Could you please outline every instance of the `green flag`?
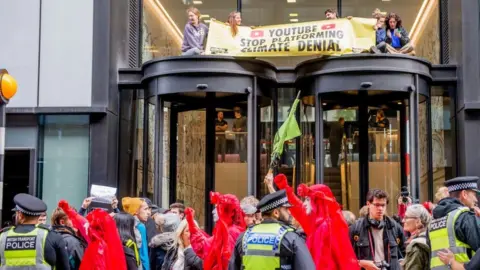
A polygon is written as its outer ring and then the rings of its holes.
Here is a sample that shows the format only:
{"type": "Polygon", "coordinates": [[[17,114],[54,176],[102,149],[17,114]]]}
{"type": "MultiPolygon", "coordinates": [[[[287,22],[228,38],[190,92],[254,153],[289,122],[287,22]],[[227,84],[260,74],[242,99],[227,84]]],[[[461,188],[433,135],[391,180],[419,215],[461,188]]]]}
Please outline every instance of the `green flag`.
{"type": "Polygon", "coordinates": [[[299,92],[290,110],[287,118],[275,135],[273,146],[272,161],[275,159],[280,157],[283,152],[284,144],[285,142],[301,135],[301,132],[298,124],[296,120],[295,114],[299,101],[300,92],[299,92]]]}

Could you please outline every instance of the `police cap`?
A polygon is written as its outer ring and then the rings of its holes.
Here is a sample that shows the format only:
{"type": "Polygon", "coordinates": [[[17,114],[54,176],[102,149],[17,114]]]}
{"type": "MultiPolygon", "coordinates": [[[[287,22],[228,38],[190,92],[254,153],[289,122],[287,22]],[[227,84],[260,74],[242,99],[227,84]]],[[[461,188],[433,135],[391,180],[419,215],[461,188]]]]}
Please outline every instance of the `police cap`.
{"type": "Polygon", "coordinates": [[[18,194],[14,197],[14,202],[16,205],[14,209],[11,210],[14,211],[18,211],[26,215],[31,216],[39,216],[43,214],[43,213],[47,211],[47,206],[43,201],[38,198],[28,194],[22,193],[18,194]]]}
{"type": "Polygon", "coordinates": [[[289,207],[291,206],[288,201],[287,195],[285,190],[281,190],[264,196],[259,202],[257,207],[260,212],[264,213],[283,206],[284,207],[289,207]]]}
{"type": "Polygon", "coordinates": [[[449,180],[445,182],[445,185],[448,189],[449,193],[451,193],[457,191],[468,190],[472,190],[478,193],[480,193],[478,189],[478,185],[479,177],[473,176],[465,176],[463,177],[457,177],[449,180]]]}

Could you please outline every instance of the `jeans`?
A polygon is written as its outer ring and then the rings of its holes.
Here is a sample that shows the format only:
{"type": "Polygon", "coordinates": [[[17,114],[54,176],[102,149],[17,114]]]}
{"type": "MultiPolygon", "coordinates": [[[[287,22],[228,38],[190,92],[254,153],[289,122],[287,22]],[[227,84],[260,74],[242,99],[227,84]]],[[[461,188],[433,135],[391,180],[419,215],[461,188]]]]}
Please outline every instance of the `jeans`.
{"type": "Polygon", "coordinates": [[[242,162],[245,162],[247,158],[246,147],[246,138],[245,134],[236,134],[235,139],[235,149],[238,154],[239,154],[241,163],[242,162]]]}
{"type": "Polygon", "coordinates": [[[221,162],[225,162],[226,146],[226,139],[225,135],[218,135],[216,136],[215,153],[215,162],[218,162],[218,155],[221,155],[221,162]]]}
{"type": "Polygon", "coordinates": [[[201,50],[195,47],[193,48],[192,48],[186,51],[187,52],[182,52],[182,56],[188,56],[199,55],[201,54],[201,50]]]}

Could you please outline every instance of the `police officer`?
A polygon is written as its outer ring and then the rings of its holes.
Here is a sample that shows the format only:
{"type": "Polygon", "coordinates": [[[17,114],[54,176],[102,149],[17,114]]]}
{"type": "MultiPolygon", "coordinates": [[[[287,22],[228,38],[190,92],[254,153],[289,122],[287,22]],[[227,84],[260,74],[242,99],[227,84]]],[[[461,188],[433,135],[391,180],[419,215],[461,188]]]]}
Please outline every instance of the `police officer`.
{"type": "Polygon", "coordinates": [[[70,269],[67,252],[63,238],[58,234],[50,230],[44,225],[38,224],[39,217],[47,210],[46,204],[41,200],[33,196],[26,194],[19,194],[14,197],[16,207],[12,210],[15,211],[16,226],[8,227],[4,229],[0,235],[0,269],[5,270],[16,269],[70,269]]]}
{"type": "Polygon", "coordinates": [[[429,239],[431,247],[431,259],[430,268],[436,270],[445,269],[449,269],[450,266],[445,265],[439,258],[439,254],[446,249],[450,249],[455,255],[456,260],[461,263],[468,263],[476,250],[480,248],[480,228],[478,219],[472,209],[477,203],[477,198],[478,188],[477,184],[479,177],[459,177],[444,182],[449,192],[449,197],[442,199],[434,209],[433,214],[434,219],[431,223],[429,229],[429,239]]]}
{"type": "Polygon", "coordinates": [[[291,217],[288,209],[289,205],[285,190],[282,190],[265,196],[259,203],[257,207],[262,214],[263,220],[261,224],[249,226],[245,233],[241,234],[237,240],[234,250],[229,263],[229,270],[238,270],[242,269],[249,270],[257,269],[270,270],[281,269],[306,270],[315,269],[315,265],[303,239],[298,235],[290,225],[291,217]]]}

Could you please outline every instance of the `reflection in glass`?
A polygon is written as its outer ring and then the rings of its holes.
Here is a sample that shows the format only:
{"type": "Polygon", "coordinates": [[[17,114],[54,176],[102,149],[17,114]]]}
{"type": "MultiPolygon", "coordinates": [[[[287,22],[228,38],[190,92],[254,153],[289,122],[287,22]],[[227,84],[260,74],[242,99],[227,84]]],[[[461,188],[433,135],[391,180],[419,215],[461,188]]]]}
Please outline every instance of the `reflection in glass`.
{"type": "Polygon", "coordinates": [[[164,120],[163,118],[164,127],[163,125],[164,132],[162,136],[163,142],[163,164],[159,164],[159,166],[163,166],[163,177],[161,177],[160,189],[162,193],[162,201],[160,206],[164,208],[169,208],[170,184],[170,169],[169,171],[170,163],[170,125],[167,123],[170,123],[170,117],[171,111],[169,107],[167,107],[171,104],[165,104],[164,111],[164,120]]]}
{"type": "Polygon", "coordinates": [[[206,112],[198,110],[196,111],[179,112],[178,117],[177,134],[178,138],[177,143],[177,153],[176,162],[177,166],[176,187],[176,195],[177,201],[195,209],[200,226],[204,226],[205,222],[205,149],[206,145],[205,141],[206,129],[206,112]]]}
{"type": "Polygon", "coordinates": [[[397,207],[396,199],[400,195],[401,185],[401,164],[400,160],[401,154],[400,149],[400,129],[402,125],[400,122],[400,110],[389,108],[381,108],[369,107],[369,112],[370,116],[368,133],[369,137],[369,189],[377,188],[386,191],[390,197],[390,202],[387,208],[388,214],[393,214],[397,213],[396,207],[397,207]]]}
{"type": "Polygon", "coordinates": [[[455,118],[451,118],[451,102],[453,102],[447,91],[440,87],[432,87],[431,92],[431,119],[432,131],[433,171],[433,193],[440,187],[444,185],[444,181],[453,178],[455,174],[453,170],[454,156],[454,149],[455,148],[453,122],[455,118]]]}
{"type": "Polygon", "coordinates": [[[315,183],[315,150],[314,146],[315,126],[315,101],[314,96],[308,96],[303,98],[301,104],[298,109],[300,110],[300,127],[302,135],[300,139],[301,145],[300,154],[301,152],[301,178],[298,183],[293,184],[304,184],[311,185],[315,183]]]}
{"type": "Polygon", "coordinates": [[[144,99],[137,99],[136,102],[136,119],[137,117],[136,126],[136,135],[135,168],[135,177],[136,181],[135,190],[136,197],[142,197],[143,181],[143,153],[144,149],[143,145],[144,137],[144,99]]]}
{"type": "Polygon", "coordinates": [[[247,120],[246,109],[239,106],[235,106],[231,109],[217,109],[215,125],[215,151],[216,155],[215,174],[215,191],[222,193],[228,193],[236,195],[240,199],[247,195],[248,178],[247,173],[247,120]]]}
{"type": "Polygon", "coordinates": [[[149,120],[148,129],[148,169],[147,188],[147,192],[146,196],[152,200],[154,196],[154,191],[155,161],[155,118],[156,112],[155,114],[156,104],[155,100],[156,96],[149,99],[148,106],[148,122],[149,120]]]}
{"type": "Polygon", "coordinates": [[[428,102],[424,101],[418,105],[418,116],[419,138],[419,143],[418,141],[419,149],[419,154],[418,161],[420,164],[420,192],[419,196],[420,202],[428,201],[428,195],[429,191],[428,186],[428,142],[427,135],[428,137],[427,128],[427,120],[428,122],[427,115],[427,103],[428,102]]]}
{"type": "Polygon", "coordinates": [[[344,209],[348,209],[354,213],[358,213],[359,209],[359,187],[360,183],[359,174],[358,124],[357,117],[357,107],[351,107],[343,109],[324,110],[323,116],[324,126],[324,131],[323,146],[325,151],[324,164],[324,183],[330,187],[338,202],[343,205],[344,209]]]}
{"type": "Polygon", "coordinates": [[[257,175],[257,180],[260,183],[257,197],[261,198],[267,194],[268,194],[267,186],[263,184],[264,177],[268,172],[271,160],[272,148],[273,141],[275,128],[274,129],[273,106],[273,101],[265,102],[268,106],[260,108],[260,128],[259,132],[260,136],[260,169],[258,177],[257,175]]]}
{"type": "MultiPolygon", "coordinates": [[[[284,151],[279,162],[278,172],[285,174],[288,180],[290,186],[294,186],[293,182],[295,175],[296,153],[296,143],[295,139],[285,142],[284,151]]],[[[288,117],[289,110],[295,99],[297,94],[295,88],[279,88],[278,91],[278,127],[280,127],[288,117]]]]}
{"type": "Polygon", "coordinates": [[[90,135],[89,122],[89,116],[81,115],[48,115],[43,118],[43,137],[39,140],[44,143],[42,147],[43,151],[39,153],[39,159],[43,168],[42,173],[39,177],[42,184],[42,192],[41,197],[48,207],[48,209],[55,209],[59,200],[68,198],[70,205],[80,205],[88,192],[90,135]]]}

